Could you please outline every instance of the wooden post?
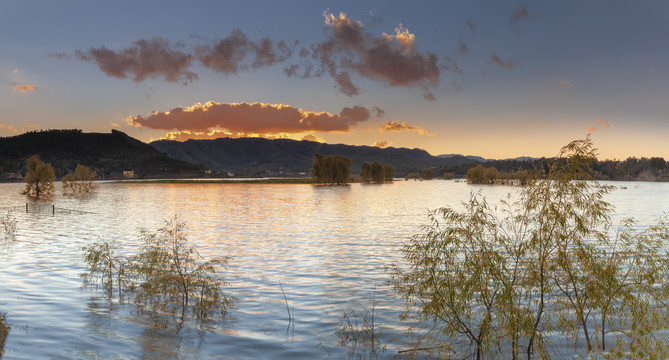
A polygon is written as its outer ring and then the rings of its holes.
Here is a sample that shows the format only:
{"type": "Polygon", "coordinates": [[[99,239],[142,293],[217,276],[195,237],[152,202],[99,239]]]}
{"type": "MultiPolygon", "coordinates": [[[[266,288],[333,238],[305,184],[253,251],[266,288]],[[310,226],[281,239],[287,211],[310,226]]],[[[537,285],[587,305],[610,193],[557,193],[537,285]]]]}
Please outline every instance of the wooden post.
{"type": "Polygon", "coordinates": [[[26,213],[28,213],[28,203],[26,203],[26,213]]]}
{"type": "Polygon", "coordinates": [[[52,214],[56,215],[55,214],[55,204],[52,204],[52,214]]]}

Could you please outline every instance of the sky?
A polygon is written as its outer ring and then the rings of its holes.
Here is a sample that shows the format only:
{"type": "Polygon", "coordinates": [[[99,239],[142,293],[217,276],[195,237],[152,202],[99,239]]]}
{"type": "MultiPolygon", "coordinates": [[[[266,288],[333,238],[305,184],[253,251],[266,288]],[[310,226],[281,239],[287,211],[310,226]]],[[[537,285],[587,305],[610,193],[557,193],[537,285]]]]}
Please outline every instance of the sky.
{"type": "Polygon", "coordinates": [[[500,159],[524,156],[554,156],[570,141],[591,136],[602,160],[660,156],[669,158],[669,1],[632,1],[328,1],[102,1],[0,0],[0,137],[41,129],[81,129],[86,132],[108,132],[113,128],[146,142],[155,140],[255,136],[386,147],[422,148],[434,155],[454,153],[500,159]]]}

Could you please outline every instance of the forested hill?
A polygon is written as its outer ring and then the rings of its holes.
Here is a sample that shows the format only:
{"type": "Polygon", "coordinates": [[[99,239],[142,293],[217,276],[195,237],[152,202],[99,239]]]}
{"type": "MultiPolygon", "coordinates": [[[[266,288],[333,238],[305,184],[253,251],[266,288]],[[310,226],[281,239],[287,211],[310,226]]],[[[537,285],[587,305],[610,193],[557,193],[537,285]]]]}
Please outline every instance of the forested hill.
{"type": "Polygon", "coordinates": [[[114,130],[109,133],[84,133],[80,130],[50,130],[46,131],[35,131],[16,136],[0,138],[0,176],[6,179],[12,176],[25,173],[25,160],[32,155],[39,155],[42,160],[51,164],[57,178],[61,178],[65,174],[74,170],[78,164],[87,166],[106,179],[123,178],[123,172],[132,170],[136,177],[176,177],[199,176],[203,173],[203,167],[171,158],[149,145],[131,137],[122,132],[114,130]]]}
{"type": "Polygon", "coordinates": [[[436,157],[421,149],[393,148],[381,148],[369,146],[359,146],[279,139],[272,140],[260,138],[220,138],[213,140],[190,140],[183,142],[164,140],[156,141],[151,143],[155,148],[175,158],[194,163],[201,163],[212,170],[228,172],[244,176],[295,174],[303,173],[308,175],[311,168],[314,153],[325,155],[341,155],[352,159],[351,172],[358,173],[363,163],[377,161],[394,166],[396,176],[404,176],[408,173],[418,171],[423,167],[456,166],[475,163],[471,160],[460,155],[447,158],[436,157]]]}

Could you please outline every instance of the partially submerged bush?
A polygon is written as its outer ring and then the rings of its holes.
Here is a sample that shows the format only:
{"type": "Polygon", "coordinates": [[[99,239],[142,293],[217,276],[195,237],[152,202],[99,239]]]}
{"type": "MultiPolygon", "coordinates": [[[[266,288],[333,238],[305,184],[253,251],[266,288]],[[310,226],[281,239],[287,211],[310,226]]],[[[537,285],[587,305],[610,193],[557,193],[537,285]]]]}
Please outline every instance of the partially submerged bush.
{"type": "Polygon", "coordinates": [[[4,232],[6,237],[10,238],[14,238],[17,227],[17,222],[16,218],[12,215],[11,211],[8,211],[4,217],[0,219],[1,224],[2,222],[4,232]]]}
{"type": "Polygon", "coordinates": [[[6,340],[7,337],[9,333],[10,329],[9,325],[6,322],[6,313],[1,313],[0,311],[0,359],[2,356],[4,351],[4,347],[6,340]]]}
{"type": "Polygon", "coordinates": [[[669,227],[664,219],[643,232],[638,232],[632,220],[625,220],[614,232],[609,215],[614,208],[602,199],[613,188],[581,179],[591,179],[594,151],[590,138],[568,144],[559,156],[567,160],[552,166],[544,177],[530,181],[520,192],[519,200],[502,202],[499,208],[490,206],[479,194],[473,194],[462,213],[445,207],[430,213],[431,224],[424,227],[424,233],[415,236],[403,249],[409,268],[391,267],[394,288],[407,302],[406,318],[416,317],[422,326],[430,329],[419,340],[448,348],[449,343],[467,341],[465,347],[477,360],[486,356],[516,358],[551,357],[548,350],[549,336],[556,335],[564,339],[584,340],[577,352],[609,358],[667,358],[669,351],[666,335],[660,333],[669,327],[669,309],[665,306],[669,292],[669,260],[664,244],[669,238],[669,227]]]}
{"type": "Polygon", "coordinates": [[[376,292],[374,292],[371,300],[370,309],[364,309],[360,310],[350,309],[345,311],[339,326],[339,330],[335,333],[339,340],[339,346],[350,347],[351,354],[365,355],[369,355],[369,358],[378,358],[385,351],[385,347],[381,346],[380,339],[382,335],[380,327],[375,318],[376,314],[376,292]]]}
{"type": "Polygon", "coordinates": [[[131,296],[140,308],[173,315],[192,316],[202,323],[217,312],[223,315],[232,304],[232,298],[223,292],[223,287],[228,284],[224,279],[216,274],[217,269],[224,269],[228,261],[228,257],[219,257],[203,262],[197,251],[189,245],[184,234],[185,224],[174,217],[165,226],[154,233],[143,230],[140,237],[144,244],[139,254],[125,257],[116,254],[117,249],[115,245],[106,242],[98,243],[83,248],[85,259],[89,266],[89,271],[81,275],[88,281],[99,281],[110,296],[116,291],[120,299],[131,296]]]}
{"type": "Polygon", "coordinates": [[[86,195],[91,193],[96,189],[96,185],[93,181],[98,175],[88,167],[78,164],[74,173],[67,173],[62,179],[63,194],[68,195],[86,195]]]}

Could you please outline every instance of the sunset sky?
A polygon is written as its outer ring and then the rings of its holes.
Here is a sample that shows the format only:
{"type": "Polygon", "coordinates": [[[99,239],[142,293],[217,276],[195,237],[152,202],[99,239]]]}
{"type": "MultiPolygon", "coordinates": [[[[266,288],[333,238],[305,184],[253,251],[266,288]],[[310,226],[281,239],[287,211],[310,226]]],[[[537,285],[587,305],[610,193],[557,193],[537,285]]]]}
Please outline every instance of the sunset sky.
{"type": "Polygon", "coordinates": [[[434,1],[426,2],[390,1],[40,1],[4,0],[0,2],[0,137],[37,129],[76,128],[93,133],[117,129],[141,140],[257,136],[316,140],[331,143],[422,148],[434,155],[454,153],[495,158],[554,156],[565,143],[591,134],[602,159],[660,156],[669,159],[669,1],[434,1]]]}

